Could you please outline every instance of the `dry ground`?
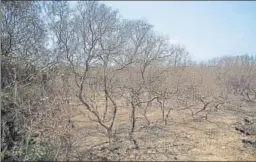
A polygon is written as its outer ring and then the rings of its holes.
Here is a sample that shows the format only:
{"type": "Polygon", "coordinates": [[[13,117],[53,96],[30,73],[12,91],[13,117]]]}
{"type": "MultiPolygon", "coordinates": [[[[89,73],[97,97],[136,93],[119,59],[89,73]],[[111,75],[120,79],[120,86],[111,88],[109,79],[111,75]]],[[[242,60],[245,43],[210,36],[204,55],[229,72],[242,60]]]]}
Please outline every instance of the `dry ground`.
{"type": "Polygon", "coordinates": [[[141,116],[138,116],[138,121],[136,126],[135,137],[139,145],[140,149],[136,150],[131,148],[132,144],[128,139],[128,132],[130,127],[129,118],[129,108],[124,105],[120,104],[115,125],[117,129],[117,136],[113,145],[113,149],[109,150],[106,143],[108,141],[107,137],[98,130],[97,129],[97,124],[89,120],[87,116],[89,114],[86,110],[84,106],[75,106],[73,120],[75,124],[74,132],[78,141],[73,148],[76,148],[77,152],[75,156],[80,156],[80,160],[104,160],[106,156],[108,160],[224,160],[247,160],[256,161],[256,149],[250,146],[246,146],[242,143],[242,139],[247,137],[238,133],[234,128],[235,124],[243,118],[248,116],[255,117],[256,115],[256,108],[255,104],[246,103],[234,105],[228,105],[217,111],[213,112],[208,116],[208,121],[199,117],[195,119],[192,118],[189,111],[181,111],[173,110],[166,126],[161,121],[161,112],[159,108],[153,107],[149,109],[148,117],[152,123],[148,126],[141,116]]]}

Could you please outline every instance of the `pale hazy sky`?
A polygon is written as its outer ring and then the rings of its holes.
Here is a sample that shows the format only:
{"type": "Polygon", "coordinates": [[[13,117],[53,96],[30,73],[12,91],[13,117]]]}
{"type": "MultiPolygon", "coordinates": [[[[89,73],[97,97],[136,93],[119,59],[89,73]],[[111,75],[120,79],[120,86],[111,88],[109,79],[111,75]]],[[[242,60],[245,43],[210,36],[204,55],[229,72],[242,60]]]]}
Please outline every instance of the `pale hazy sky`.
{"type": "Polygon", "coordinates": [[[192,55],[192,59],[198,61],[205,61],[214,57],[229,55],[238,55],[243,54],[256,55],[256,1],[179,1],[100,1],[115,10],[118,10],[121,16],[128,19],[144,19],[153,25],[155,30],[160,33],[168,35],[172,42],[176,42],[185,46],[188,52],[192,55]]]}
{"type": "Polygon", "coordinates": [[[248,53],[249,54],[256,54],[256,1],[231,1],[229,2],[219,1],[174,1],[109,1],[102,1],[113,9],[117,9],[124,18],[133,19],[145,19],[154,26],[156,31],[167,34],[174,42],[178,42],[185,45],[185,46],[195,60],[200,61],[209,59],[213,57],[227,55],[236,55],[248,53]]]}

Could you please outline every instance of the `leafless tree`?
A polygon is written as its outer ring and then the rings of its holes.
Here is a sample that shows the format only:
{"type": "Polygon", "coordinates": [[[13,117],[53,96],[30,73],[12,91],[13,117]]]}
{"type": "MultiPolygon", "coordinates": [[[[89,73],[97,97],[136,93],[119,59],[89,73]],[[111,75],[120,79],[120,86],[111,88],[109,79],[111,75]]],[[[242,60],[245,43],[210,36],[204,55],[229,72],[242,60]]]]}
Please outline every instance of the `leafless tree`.
{"type": "Polygon", "coordinates": [[[256,97],[254,96],[256,95],[255,90],[255,80],[256,76],[255,71],[255,66],[248,61],[246,63],[243,58],[242,60],[240,57],[236,57],[232,58],[225,58],[221,59],[220,64],[218,68],[217,78],[216,80],[219,86],[220,86],[226,91],[226,95],[237,95],[242,96],[243,99],[250,102],[254,101],[256,97]]]}
{"type": "MultiPolygon", "coordinates": [[[[57,39],[58,49],[64,49],[59,53],[66,53],[66,59],[74,75],[77,88],[77,96],[93,117],[90,117],[91,120],[97,123],[106,130],[108,136],[110,141],[114,135],[113,128],[116,116],[117,106],[115,99],[117,91],[113,87],[117,81],[115,76],[119,68],[123,68],[123,64],[117,66],[117,60],[114,59],[120,57],[120,51],[123,47],[125,38],[122,34],[121,25],[117,17],[117,13],[104,5],[97,2],[79,2],[77,8],[77,12],[73,13],[72,17],[69,17],[70,12],[66,9],[61,10],[60,5],[57,11],[55,7],[55,12],[58,11],[59,19],[52,22],[53,30],[57,39]],[[100,103],[97,102],[96,95],[100,95],[103,93],[105,97],[105,110],[103,115],[98,109],[100,103]],[[109,108],[113,108],[110,120],[106,118],[109,108]]],[[[67,5],[64,1],[62,5],[67,5]]]]}

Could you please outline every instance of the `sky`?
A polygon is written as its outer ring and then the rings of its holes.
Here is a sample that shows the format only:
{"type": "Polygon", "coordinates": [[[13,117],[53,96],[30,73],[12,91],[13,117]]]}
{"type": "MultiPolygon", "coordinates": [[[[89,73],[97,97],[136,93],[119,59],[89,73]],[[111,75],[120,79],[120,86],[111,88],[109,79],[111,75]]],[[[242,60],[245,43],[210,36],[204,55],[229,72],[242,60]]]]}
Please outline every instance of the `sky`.
{"type": "Polygon", "coordinates": [[[128,19],[142,19],[146,20],[153,25],[156,32],[168,35],[172,43],[178,43],[184,46],[191,55],[193,60],[198,61],[206,61],[211,58],[224,56],[227,55],[238,55],[243,54],[256,55],[256,1],[186,1],[108,1],[101,1],[115,10],[118,10],[121,16],[128,19]]]}

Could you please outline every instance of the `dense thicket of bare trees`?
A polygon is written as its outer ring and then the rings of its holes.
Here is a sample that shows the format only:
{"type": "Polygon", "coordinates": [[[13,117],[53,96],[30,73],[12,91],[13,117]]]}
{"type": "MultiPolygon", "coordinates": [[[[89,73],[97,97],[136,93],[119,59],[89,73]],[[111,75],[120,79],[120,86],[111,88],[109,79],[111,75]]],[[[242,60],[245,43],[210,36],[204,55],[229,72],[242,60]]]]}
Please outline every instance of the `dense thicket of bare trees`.
{"type": "Polygon", "coordinates": [[[2,140],[2,145],[1,150],[4,158],[13,157],[23,157],[25,160],[31,152],[30,143],[35,129],[39,128],[41,123],[48,119],[46,112],[50,103],[47,100],[48,94],[51,88],[46,84],[49,84],[49,78],[42,79],[41,71],[54,63],[49,60],[48,50],[45,45],[47,39],[46,34],[46,29],[43,22],[40,17],[41,10],[38,3],[30,2],[5,2],[1,2],[1,15],[2,19],[1,24],[1,86],[2,90],[1,103],[1,108],[2,118],[1,122],[2,140]]]}
{"type": "MultiPolygon", "coordinates": [[[[213,107],[217,108],[225,102],[220,98],[224,95],[216,94],[202,90],[202,80],[196,83],[190,82],[184,74],[184,67],[192,65],[188,52],[182,47],[178,45],[171,45],[166,37],[156,34],[151,24],[143,20],[128,20],[121,18],[118,12],[113,10],[105,5],[94,1],[79,2],[74,8],[70,8],[69,2],[65,1],[41,2],[24,1],[20,2],[3,1],[1,11],[2,18],[1,25],[1,83],[2,93],[1,100],[2,159],[38,160],[44,158],[52,160],[60,158],[61,150],[64,144],[67,150],[61,152],[65,155],[64,160],[70,160],[74,141],[72,133],[74,126],[71,120],[73,111],[71,103],[77,99],[82,106],[89,112],[86,114],[92,123],[97,123],[100,131],[104,133],[109,140],[109,145],[111,145],[116,136],[116,125],[117,114],[122,108],[118,101],[126,102],[129,111],[130,127],[127,134],[134,145],[134,149],[139,149],[139,145],[133,135],[137,128],[137,117],[140,111],[146,123],[150,126],[151,122],[147,115],[149,109],[158,109],[163,121],[166,125],[173,109],[190,110],[193,117],[213,107]],[[47,140],[33,141],[35,135],[46,137],[45,133],[51,135],[47,140]],[[57,148],[55,143],[51,143],[60,140],[60,144],[57,148]]],[[[218,83],[227,89],[227,93],[240,93],[246,100],[251,101],[256,100],[256,93],[255,59],[245,57],[241,58],[216,60],[211,61],[214,66],[219,65],[218,83]],[[239,63],[243,67],[236,70],[245,70],[238,73],[235,69],[239,63]]]]}

